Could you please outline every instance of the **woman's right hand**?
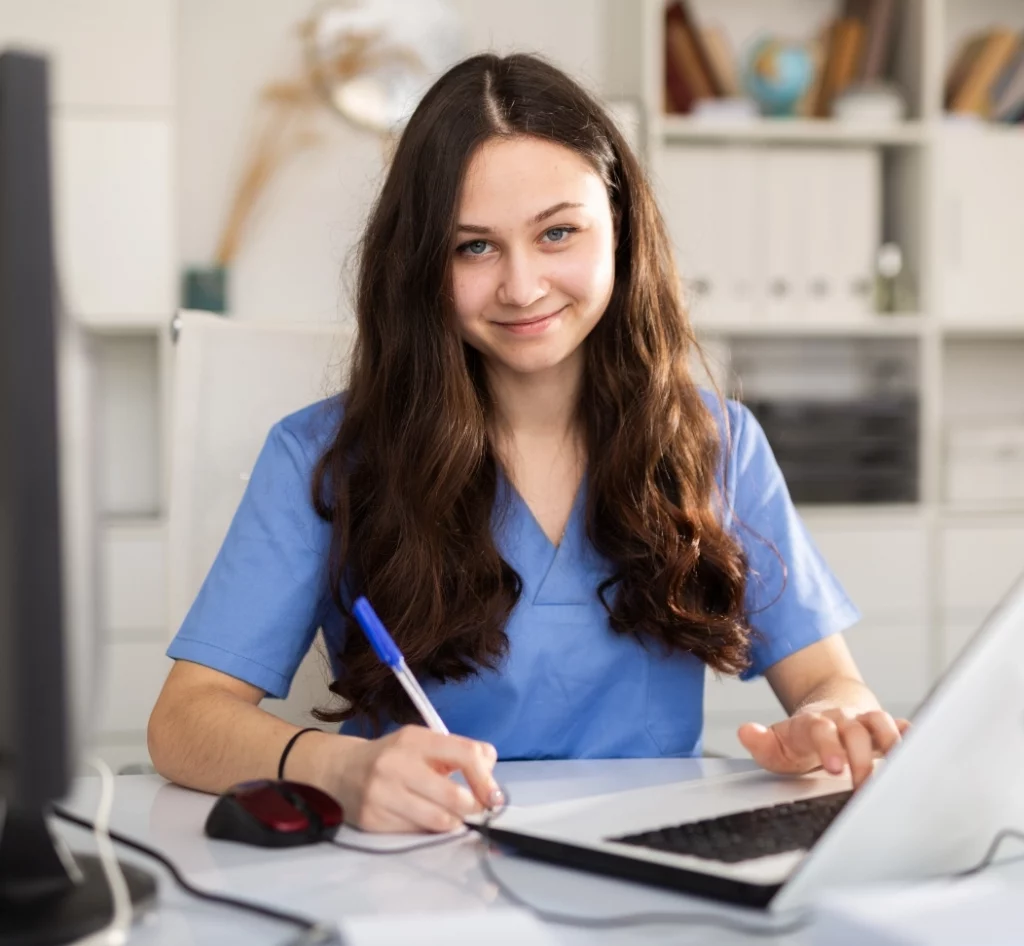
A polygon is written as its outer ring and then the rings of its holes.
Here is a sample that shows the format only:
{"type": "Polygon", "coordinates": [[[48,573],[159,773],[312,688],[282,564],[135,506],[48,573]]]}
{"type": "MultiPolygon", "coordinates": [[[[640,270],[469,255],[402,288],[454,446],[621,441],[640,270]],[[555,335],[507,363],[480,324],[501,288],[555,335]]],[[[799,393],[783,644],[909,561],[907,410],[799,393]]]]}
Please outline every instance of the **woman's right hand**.
{"type": "Polygon", "coordinates": [[[416,725],[410,725],[375,740],[352,740],[337,757],[334,793],[344,809],[346,821],[366,831],[383,832],[444,832],[459,828],[464,817],[503,804],[500,789],[491,774],[498,755],[493,746],[457,735],[444,735],[416,725]],[[456,771],[462,771],[470,790],[448,777],[456,771]]]}

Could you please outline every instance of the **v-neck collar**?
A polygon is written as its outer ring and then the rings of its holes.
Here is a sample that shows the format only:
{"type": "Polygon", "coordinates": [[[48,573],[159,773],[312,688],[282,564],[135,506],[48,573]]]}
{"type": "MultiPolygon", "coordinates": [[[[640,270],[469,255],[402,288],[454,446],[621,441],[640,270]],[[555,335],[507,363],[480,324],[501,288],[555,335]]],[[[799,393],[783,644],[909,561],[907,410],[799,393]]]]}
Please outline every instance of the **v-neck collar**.
{"type": "Polygon", "coordinates": [[[579,510],[582,498],[585,494],[586,475],[585,471],[579,483],[564,527],[562,536],[557,544],[553,542],[544,530],[532,509],[511,480],[503,473],[501,474],[505,480],[512,495],[512,502],[520,507],[523,514],[528,520],[530,525],[542,540],[548,544],[555,553],[564,545],[579,510]]]}
{"type": "Polygon", "coordinates": [[[584,575],[585,543],[584,512],[588,478],[585,472],[577,489],[561,541],[556,546],[546,534],[529,506],[509,478],[499,469],[499,486],[496,505],[502,517],[501,526],[496,530],[503,553],[523,579],[526,598],[533,604],[586,604],[591,600],[594,590],[584,575]]]}

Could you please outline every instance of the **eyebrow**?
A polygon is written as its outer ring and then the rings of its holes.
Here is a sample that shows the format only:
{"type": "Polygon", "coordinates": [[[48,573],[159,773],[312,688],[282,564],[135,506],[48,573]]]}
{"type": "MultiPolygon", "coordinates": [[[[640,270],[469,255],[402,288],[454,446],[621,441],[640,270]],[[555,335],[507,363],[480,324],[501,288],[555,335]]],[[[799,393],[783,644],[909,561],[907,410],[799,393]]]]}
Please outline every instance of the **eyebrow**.
{"type": "MultiPolygon", "coordinates": [[[[578,202],[563,201],[537,214],[528,222],[531,224],[536,224],[566,209],[579,208],[585,205],[578,202]]],[[[488,234],[492,232],[491,228],[484,226],[469,224],[458,224],[458,230],[473,233],[488,234]]]]}

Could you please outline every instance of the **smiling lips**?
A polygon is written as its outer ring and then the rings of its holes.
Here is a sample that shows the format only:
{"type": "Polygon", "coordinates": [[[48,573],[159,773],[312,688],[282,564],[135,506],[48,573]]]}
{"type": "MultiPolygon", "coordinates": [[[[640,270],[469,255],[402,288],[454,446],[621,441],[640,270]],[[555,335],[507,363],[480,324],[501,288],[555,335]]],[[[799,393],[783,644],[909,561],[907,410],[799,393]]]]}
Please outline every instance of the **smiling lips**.
{"type": "Polygon", "coordinates": [[[563,307],[549,315],[537,317],[533,319],[514,322],[499,322],[495,324],[508,331],[518,335],[529,335],[542,333],[562,313],[567,306],[563,307]]]}

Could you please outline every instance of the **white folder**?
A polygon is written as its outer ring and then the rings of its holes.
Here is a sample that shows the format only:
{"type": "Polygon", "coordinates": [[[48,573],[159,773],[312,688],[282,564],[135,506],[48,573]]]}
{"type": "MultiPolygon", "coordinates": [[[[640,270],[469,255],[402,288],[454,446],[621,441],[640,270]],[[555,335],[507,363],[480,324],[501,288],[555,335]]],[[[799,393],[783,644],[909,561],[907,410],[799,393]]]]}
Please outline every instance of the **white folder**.
{"type": "Polygon", "coordinates": [[[834,162],[836,149],[812,148],[801,153],[803,187],[800,194],[802,223],[800,248],[803,264],[798,290],[800,316],[809,321],[828,321],[835,312],[839,290],[839,274],[842,268],[838,259],[840,246],[836,231],[842,224],[838,211],[839,200],[834,162]]]}
{"type": "Polygon", "coordinates": [[[803,216],[802,211],[804,182],[801,175],[804,163],[798,150],[782,147],[767,148],[761,166],[765,209],[764,258],[761,314],[767,321],[790,320],[799,316],[799,287],[803,279],[801,249],[803,241],[803,216]]]}
{"type": "Polygon", "coordinates": [[[1024,136],[950,127],[939,138],[938,156],[941,228],[945,238],[940,248],[942,261],[938,272],[942,288],[937,300],[944,320],[963,323],[979,319],[1019,322],[1024,288],[1024,268],[1019,263],[1024,254],[1024,215],[1020,214],[1024,196],[1024,179],[1019,171],[1024,165],[1024,136]]]}
{"type": "Polygon", "coordinates": [[[874,279],[876,255],[881,241],[882,172],[880,151],[873,147],[836,149],[831,159],[835,170],[834,179],[835,237],[838,289],[835,299],[834,318],[865,316],[874,311],[874,279]]]}
{"type": "Polygon", "coordinates": [[[713,323],[729,317],[727,297],[724,290],[729,257],[727,229],[722,220],[723,195],[726,188],[719,151],[713,147],[687,146],[667,149],[663,154],[656,172],[661,209],[666,222],[684,288],[684,298],[694,322],[713,323]]]}
{"type": "Polygon", "coordinates": [[[744,146],[736,146],[722,149],[720,170],[723,177],[722,225],[726,236],[725,282],[724,292],[730,320],[748,322],[754,319],[763,294],[764,195],[758,166],[763,157],[763,149],[744,146]]]}

